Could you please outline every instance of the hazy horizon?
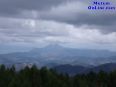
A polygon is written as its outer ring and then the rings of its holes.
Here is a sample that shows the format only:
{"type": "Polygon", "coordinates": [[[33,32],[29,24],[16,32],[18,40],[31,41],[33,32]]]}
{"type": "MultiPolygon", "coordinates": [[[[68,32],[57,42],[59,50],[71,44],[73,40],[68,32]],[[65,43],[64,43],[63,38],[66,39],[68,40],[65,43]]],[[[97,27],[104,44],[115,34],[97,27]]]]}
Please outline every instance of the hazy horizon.
{"type": "Polygon", "coordinates": [[[6,47],[8,46],[4,47],[1,47],[0,52],[0,54],[5,54],[19,52],[28,52],[35,49],[46,48],[48,46],[48,47],[55,46],[56,45],[56,47],[59,46],[60,48],[65,47],[63,48],[73,49],[86,50],[91,50],[104,51],[116,52],[115,50],[113,51],[114,50],[102,49],[98,48],[94,49],[96,48],[92,48],[78,47],[74,47],[61,45],[57,44],[57,46],[56,44],[49,44],[47,45],[38,47],[26,47],[20,46],[18,47],[16,46],[17,47],[13,46],[8,47],[10,46],[6,47]]]}

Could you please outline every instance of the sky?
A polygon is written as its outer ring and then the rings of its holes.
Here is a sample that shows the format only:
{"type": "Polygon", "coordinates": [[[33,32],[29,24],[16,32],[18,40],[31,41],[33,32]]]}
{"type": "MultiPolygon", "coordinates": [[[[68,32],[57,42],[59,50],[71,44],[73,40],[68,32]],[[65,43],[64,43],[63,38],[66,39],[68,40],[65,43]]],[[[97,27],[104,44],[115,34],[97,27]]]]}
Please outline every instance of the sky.
{"type": "MultiPolygon", "coordinates": [[[[43,47],[49,44],[57,44],[68,47],[90,49],[105,49],[113,51],[116,51],[116,10],[88,10],[88,8],[87,7],[91,5],[93,0],[0,0],[0,53],[3,53],[17,51],[26,51],[33,48],[43,47]]],[[[101,0],[104,1],[110,1],[112,6],[116,6],[116,1],[114,0],[101,0]]],[[[97,1],[102,1],[100,0],[94,0],[97,1]]]]}

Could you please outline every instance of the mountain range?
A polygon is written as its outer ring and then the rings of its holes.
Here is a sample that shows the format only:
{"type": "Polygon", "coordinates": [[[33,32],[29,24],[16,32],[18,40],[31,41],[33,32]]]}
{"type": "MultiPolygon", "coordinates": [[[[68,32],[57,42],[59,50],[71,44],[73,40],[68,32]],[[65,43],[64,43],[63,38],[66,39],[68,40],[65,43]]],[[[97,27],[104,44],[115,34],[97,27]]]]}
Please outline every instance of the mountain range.
{"type": "Polygon", "coordinates": [[[66,74],[70,74],[68,75],[73,76],[79,74],[87,74],[91,72],[97,73],[101,71],[107,72],[108,73],[113,71],[116,70],[116,63],[105,63],[107,64],[102,64],[97,66],[89,67],[78,66],[66,64],[65,65],[61,65],[53,67],[53,69],[57,71],[59,73],[66,74]]]}
{"type": "Polygon", "coordinates": [[[59,65],[68,64],[73,65],[86,66],[88,67],[93,66],[97,66],[101,64],[110,63],[116,63],[116,52],[112,52],[107,50],[102,50],[86,49],[69,48],[62,46],[58,45],[54,44],[56,45],[50,45],[40,48],[36,48],[31,50],[27,52],[17,52],[5,54],[0,54],[0,64],[12,65],[13,64],[35,64],[40,67],[44,66],[53,67],[59,65]]]}

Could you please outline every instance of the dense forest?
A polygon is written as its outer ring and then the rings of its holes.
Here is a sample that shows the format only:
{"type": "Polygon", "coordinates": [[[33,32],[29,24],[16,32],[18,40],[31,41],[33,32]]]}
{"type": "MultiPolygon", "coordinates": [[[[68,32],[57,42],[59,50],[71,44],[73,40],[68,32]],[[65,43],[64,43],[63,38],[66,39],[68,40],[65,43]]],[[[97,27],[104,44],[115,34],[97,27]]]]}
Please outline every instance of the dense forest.
{"type": "Polygon", "coordinates": [[[102,71],[101,71],[98,73],[91,72],[87,74],[73,76],[73,77],[68,76],[68,74],[58,74],[55,70],[51,69],[46,69],[48,68],[44,67],[40,69],[39,69],[34,65],[33,67],[29,68],[30,67],[25,67],[25,68],[19,71],[16,71],[14,66],[10,67],[12,68],[7,68],[3,65],[1,65],[0,68],[0,87],[116,87],[116,71],[114,71],[110,73],[106,73],[102,71]]]}

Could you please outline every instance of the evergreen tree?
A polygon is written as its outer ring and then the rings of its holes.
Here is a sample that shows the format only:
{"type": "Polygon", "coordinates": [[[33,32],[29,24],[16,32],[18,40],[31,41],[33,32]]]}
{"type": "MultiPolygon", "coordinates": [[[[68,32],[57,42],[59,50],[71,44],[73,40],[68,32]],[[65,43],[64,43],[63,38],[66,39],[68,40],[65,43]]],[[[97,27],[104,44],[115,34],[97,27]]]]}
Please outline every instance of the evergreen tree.
{"type": "Polygon", "coordinates": [[[56,71],[52,69],[48,69],[45,67],[44,67],[40,69],[38,69],[35,65],[31,67],[26,67],[23,69],[19,71],[16,71],[15,67],[13,65],[11,68],[7,68],[3,65],[0,65],[0,87],[116,87],[116,71],[115,71],[108,73],[101,71],[98,73],[91,72],[87,74],[78,75],[74,76],[73,77],[68,75],[69,74],[60,74],[56,72],[56,71]]]}

